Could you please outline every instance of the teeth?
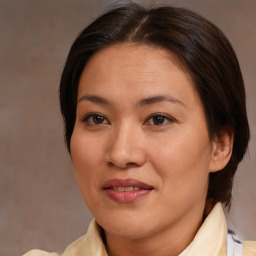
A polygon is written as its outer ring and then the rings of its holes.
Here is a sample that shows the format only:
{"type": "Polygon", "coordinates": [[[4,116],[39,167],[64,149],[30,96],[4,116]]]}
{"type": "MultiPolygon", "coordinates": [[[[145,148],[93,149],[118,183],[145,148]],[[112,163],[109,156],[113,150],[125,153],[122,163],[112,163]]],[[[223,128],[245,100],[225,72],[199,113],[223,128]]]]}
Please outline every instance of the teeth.
{"type": "Polygon", "coordinates": [[[113,187],[113,190],[121,192],[125,192],[123,191],[127,192],[140,190],[140,188],[139,187],[135,187],[131,186],[132,187],[113,187]]]}

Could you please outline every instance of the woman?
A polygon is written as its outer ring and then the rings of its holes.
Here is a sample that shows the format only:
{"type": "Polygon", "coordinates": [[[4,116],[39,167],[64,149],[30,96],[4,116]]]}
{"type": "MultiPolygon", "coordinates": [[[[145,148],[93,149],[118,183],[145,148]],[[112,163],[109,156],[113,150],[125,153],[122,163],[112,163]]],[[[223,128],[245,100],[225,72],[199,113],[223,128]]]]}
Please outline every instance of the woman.
{"type": "MultiPolygon", "coordinates": [[[[63,71],[60,87],[60,102],[66,131],[65,135],[67,147],[71,155],[80,189],[86,203],[95,218],[90,225],[87,234],[68,246],[63,255],[108,255],[112,256],[145,255],[178,255],[182,256],[233,255],[256,255],[256,242],[236,242],[232,235],[228,235],[224,214],[220,202],[230,207],[233,178],[239,163],[245,154],[249,139],[249,127],[246,113],[244,84],[236,56],[229,42],[218,28],[197,14],[181,8],[163,7],[147,9],[135,4],[129,4],[106,13],[82,31],[72,46],[63,71]]],[[[57,255],[35,250],[25,255],[57,255]]]]}

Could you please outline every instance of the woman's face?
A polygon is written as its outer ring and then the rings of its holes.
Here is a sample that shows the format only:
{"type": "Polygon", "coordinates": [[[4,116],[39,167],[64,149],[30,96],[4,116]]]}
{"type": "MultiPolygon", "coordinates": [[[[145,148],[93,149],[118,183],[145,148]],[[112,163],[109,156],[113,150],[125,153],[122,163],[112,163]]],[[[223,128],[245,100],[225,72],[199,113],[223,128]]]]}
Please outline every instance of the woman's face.
{"type": "Polygon", "coordinates": [[[178,226],[181,231],[189,225],[198,225],[201,220],[207,194],[208,180],[208,175],[212,168],[213,142],[209,139],[206,120],[200,99],[195,90],[190,76],[180,64],[174,55],[162,49],[150,46],[143,45],[122,44],[108,47],[95,54],[88,62],[81,76],[78,91],[77,117],[71,141],[71,153],[80,190],[87,205],[98,222],[109,235],[131,238],[145,238],[166,230],[171,230],[178,226]]]}

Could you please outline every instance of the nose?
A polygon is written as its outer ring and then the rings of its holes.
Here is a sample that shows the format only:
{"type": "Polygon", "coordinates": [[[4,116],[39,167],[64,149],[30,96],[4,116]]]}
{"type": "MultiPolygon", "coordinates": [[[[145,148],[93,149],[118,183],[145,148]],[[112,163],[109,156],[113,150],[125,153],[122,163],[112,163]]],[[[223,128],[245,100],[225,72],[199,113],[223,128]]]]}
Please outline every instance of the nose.
{"type": "Polygon", "coordinates": [[[146,156],[145,151],[143,148],[143,144],[142,139],[143,141],[141,134],[130,126],[126,125],[128,126],[123,126],[114,130],[112,134],[110,143],[108,145],[107,155],[107,159],[108,165],[117,167],[123,169],[134,167],[139,167],[145,164],[146,160],[146,156]]]}

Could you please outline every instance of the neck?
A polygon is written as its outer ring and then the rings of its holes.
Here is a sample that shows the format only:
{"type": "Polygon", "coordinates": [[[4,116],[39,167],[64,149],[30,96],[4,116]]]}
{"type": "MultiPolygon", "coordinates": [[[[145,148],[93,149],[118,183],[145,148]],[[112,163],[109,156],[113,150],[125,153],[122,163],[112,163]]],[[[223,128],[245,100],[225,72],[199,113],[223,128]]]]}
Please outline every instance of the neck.
{"type": "Polygon", "coordinates": [[[146,236],[142,238],[138,238],[134,239],[125,237],[116,236],[112,234],[105,232],[106,240],[106,246],[109,256],[145,256],[143,255],[152,256],[178,256],[181,252],[185,250],[187,246],[191,243],[202,223],[203,217],[204,207],[201,207],[201,209],[195,209],[195,211],[200,211],[200,213],[189,214],[185,216],[180,220],[176,222],[172,225],[151,235],[146,236]]]}

